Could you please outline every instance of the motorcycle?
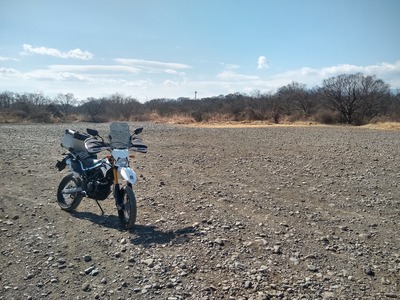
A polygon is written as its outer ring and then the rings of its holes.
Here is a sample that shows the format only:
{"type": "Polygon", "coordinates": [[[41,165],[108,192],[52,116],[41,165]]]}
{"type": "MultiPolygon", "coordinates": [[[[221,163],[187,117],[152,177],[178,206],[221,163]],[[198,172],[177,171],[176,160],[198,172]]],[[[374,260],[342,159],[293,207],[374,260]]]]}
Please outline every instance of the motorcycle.
{"type": "Polygon", "coordinates": [[[64,157],[61,161],[57,161],[56,166],[60,172],[68,166],[71,173],[63,178],[58,186],[57,195],[57,201],[62,210],[69,212],[74,211],[82,201],[83,197],[87,197],[95,200],[104,216],[104,211],[99,202],[108,198],[112,191],[120,222],[123,228],[128,229],[133,227],[136,221],[137,213],[137,207],[135,194],[132,187],[137,182],[137,176],[134,170],[129,166],[129,159],[136,157],[133,155],[129,155],[129,150],[142,153],[147,153],[147,147],[138,135],[143,131],[142,127],[136,128],[131,136],[129,125],[126,123],[115,122],[110,124],[109,142],[106,142],[99,134],[97,130],[88,128],[84,134],[70,129],[66,129],[61,142],[61,146],[67,149],[69,153],[63,153],[64,157]],[[99,159],[97,158],[97,154],[103,151],[108,151],[109,155],[99,159]]]}

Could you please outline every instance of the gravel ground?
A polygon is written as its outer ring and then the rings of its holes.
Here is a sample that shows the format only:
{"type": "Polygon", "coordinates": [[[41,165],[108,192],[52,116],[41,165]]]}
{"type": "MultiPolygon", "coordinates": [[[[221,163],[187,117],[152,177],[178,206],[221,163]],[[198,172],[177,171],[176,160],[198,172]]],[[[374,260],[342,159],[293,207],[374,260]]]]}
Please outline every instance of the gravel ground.
{"type": "Polygon", "coordinates": [[[83,130],[90,126],[106,134],[109,124],[78,124],[53,125],[0,125],[0,188],[1,267],[0,274],[0,299],[281,299],[400,299],[400,160],[399,156],[400,132],[344,127],[325,127],[199,128],[144,123],[143,139],[149,146],[149,154],[137,154],[133,166],[140,178],[134,189],[138,200],[137,226],[131,231],[120,231],[116,210],[112,198],[100,203],[105,211],[104,217],[93,200],[84,199],[75,213],[69,214],[59,209],[55,197],[56,189],[65,172],[59,173],[53,166],[63,151],[59,144],[64,128],[83,130]]]}

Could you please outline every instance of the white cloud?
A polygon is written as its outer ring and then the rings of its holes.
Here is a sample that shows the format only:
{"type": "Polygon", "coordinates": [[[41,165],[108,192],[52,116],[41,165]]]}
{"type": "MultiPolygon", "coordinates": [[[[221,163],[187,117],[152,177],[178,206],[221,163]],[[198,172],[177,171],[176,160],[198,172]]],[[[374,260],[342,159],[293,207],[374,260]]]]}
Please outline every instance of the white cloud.
{"type": "Polygon", "coordinates": [[[60,72],[67,72],[65,71],[72,72],[120,72],[133,73],[137,73],[141,70],[140,69],[129,66],[113,65],[50,65],[49,68],[50,70],[60,72]]]}
{"type": "Polygon", "coordinates": [[[221,80],[231,80],[235,81],[252,80],[257,80],[258,78],[258,76],[250,75],[246,75],[240,74],[230,71],[224,71],[218,74],[217,73],[217,78],[221,80]]]}
{"type": "Polygon", "coordinates": [[[177,75],[178,73],[178,71],[170,69],[167,69],[163,71],[168,74],[177,75]]]}
{"type": "Polygon", "coordinates": [[[183,76],[187,74],[184,72],[180,72],[176,70],[169,69],[165,69],[164,72],[167,74],[176,75],[183,76]]]}
{"type": "Polygon", "coordinates": [[[149,87],[153,85],[152,81],[150,80],[138,80],[134,81],[131,81],[125,82],[124,86],[139,88],[144,89],[149,87]]]}
{"type": "Polygon", "coordinates": [[[378,78],[380,74],[395,74],[400,75],[400,61],[398,61],[393,64],[391,64],[384,62],[384,63],[367,66],[358,66],[347,64],[343,64],[335,66],[325,68],[321,69],[321,73],[326,75],[333,74],[333,76],[344,73],[355,73],[360,72],[367,75],[376,75],[378,78]]]}
{"type": "Polygon", "coordinates": [[[0,61],[20,61],[18,59],[10,57],[6,57],[0,56],[0,61]]]}
{"type": "Polygon", "coordinates": [[[298,69],[289,71],[273,76],[271,79],[278,82],[284,83],[283,85],[287,84],[293,81],[304,83],[310,86],[321,84],[323,80],[332,77],[342,74],[352,74],[360,72],[366,75],[376,75],[377,78],[385,81],[395,88],[399,88],[400,79],[400,60],[392,64],[387,63],[365,66],[359,66],[348,64],[343,64],[317,69],[305,67],[298,69]]]}
{"type": "Polygon", "coordinates": [[[367,75],[374,75],[390,84],[392,88],[400,88],[400,61],[393,63],[385,63],[363,66],[344,64],[322,68],[315,68],[305,67],[270,76],[258,76],[251,74],[241,74],[230,68],[224,70],[215,76],[214,80],[210,80],[210,74],[197,74],[196,77],[181,76],[190,66],[184,64],[137,60],[115,60],[120,64],[108,65],[81,65],[77,64],[69,65],[50,65],[46,68],[27,71],[22,71],[15,68],[0,67],[0,90],[11,89],[16,92],[42,90],[46,93],[70,92],[80,99],[87,97],[101,97],[118,91],[136,98],[142,101],[158,98],[166,98],[193,97],[194,91],[198,91],[199,98],[239,92],[249,94],[258,89],[261,93],[274,92],[279,88],[294,81],[305,84],[310,88],[322,84],[323,79],[345,73],[352,73],[361,72],[367,75]],[[147,72],[147,79],[142,76],[143,70],[147,72]],[[176,77],[171,81],[171,75],[176,77]]]}
{"type": "Polygon", "coordinates": [[[0,68],[0,74],[17,74],[18,72],[17,70],[10,68],[0,68]]]}
{"type": "Polygon", "coordinates": [[[264,56],[259,56],[257,63],[257,69],[267,69],[269,66],[267,62],[267,58],[264,56]]]}
{"type": "Polygon", "coordinates": [[[41,47],[37,47],[35,48],[28,44],[24,44],[23,46],[23,50],[25,50],[21,53],[24,55],[29,55],[34,54],[50,56],[61,58],[71,58],[85,60],[89,60],[93,58],[93,54],[87,51],[83,51],[78,48],[64,52],[54,48],[41,47]]]}
{"type": "Polygon", "coordinates": [[[154,61],[143,60],[135,59],[130,59],[119,58],[115,59],[115,61],[120,64],[127,65],[138,68],[156,71],[162,71],[169,70],[170,73],[171,71],[172,70],[178,70],[191,68],[191,66],[185,64],[177,63],[173,63],[154,61]]]}
{"type": "Polygon", "coordinates": [[[227,69],[236,69],[240,68],[240,66],[235,64],[231,64],[219,63],[227,69]]]}
{"type": "Polygon", "coordinates": [[[169,80],[165,80],[162,84],[162,86],[167,87],[178,87],[183,85],[180,82],[176,81],[169,80]]]}
{"type": "Polygon", "coordinates": [[[115,78],[123,78],[132,74],[136,74],[139,70],[129,66],[107,65],[51,65],[46,69],[39,69],[26,72],[20,72],[14,69],[8,68],[0,68],[0,78],[7,79],[37,81],[37,82],[44,81],[48,82],[61,81],[65,82],[72,81],[80,81],[100,84],[103,82],[113,82],[117,84],[126,83],[126,79],[124,79],[120,82],[115,82],[115,78]]]}
{"type": "Polygon", "coordinates": [[[50,81],[48,82],[55,81],[92,81],[91,77],[86,75],[79,74],[71,72],[54,72],[50,70],[37,70],[29,72],[23,74],[23,78],[28,80],[45,81],[50,81]]]}

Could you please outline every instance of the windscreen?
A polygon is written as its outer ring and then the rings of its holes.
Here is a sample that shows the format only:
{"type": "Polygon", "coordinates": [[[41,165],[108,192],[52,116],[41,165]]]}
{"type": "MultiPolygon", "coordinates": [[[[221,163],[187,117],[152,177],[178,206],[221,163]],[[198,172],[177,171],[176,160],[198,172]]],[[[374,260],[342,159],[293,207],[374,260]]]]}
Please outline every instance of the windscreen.
{"type": "Polygon", "coordinates": [[[131,135],[129,129],[129,125],[126,123],[113,122],[115,123],[110,124],[110,146],[113,148],[129,148],[131,135]]]}

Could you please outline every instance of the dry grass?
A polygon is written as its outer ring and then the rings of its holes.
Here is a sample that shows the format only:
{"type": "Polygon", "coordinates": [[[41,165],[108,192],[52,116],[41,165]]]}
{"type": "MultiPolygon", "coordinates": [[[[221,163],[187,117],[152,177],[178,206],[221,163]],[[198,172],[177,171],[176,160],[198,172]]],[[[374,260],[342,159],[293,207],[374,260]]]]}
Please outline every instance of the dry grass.
{"type": "MultiPolygon", "coordinates": [[[[223,114],[215,115],[207,120],[209,121],[197,122],[192,116],[184,114],[177,114],[164,117],[154,112],[145,116],[145,120],[156,123],[172,124],[176,124],[193,127],[214,128],[246,128],[269,127],[273,126],[276,127],[283,127],[287,126],[294,127],[302,127],[319,126],[323,127],[342,126],[344,125],[327,125],[316,122],[308,121],[298,121],[292,122],[286,121],[276,124],[270,121],[232,121],[232,116],[223,114]]],[[[357,127],[360,128],[378,130],[389,130],[400,131],[400,122],[383,122],[377,122],[357,127]]],[[[32,119],[28,118],[23,118],[15,114],[6,113],[0,112],[0,123],[33,123],[32,119]]],[[[77,122],[88,121],[80,115],[70,115],[66,120],[52,119],[51,121],[56,123],[61,122],[77,122]]]]}
{"type": "Polygon", "coordinates": [[[253,128],[277,126],[302,126],[306,127],[311,126],[327,126],[325,125],[319,124],[315,122],[301,122],[285,123],[275,124],[271,122],[265,121],[245,121],[239,122],[230,121],[226,122],[208,122],[188,124],[188,126],[198,127],[213,128],[253,128]]]}
{"type": "Polygon", "coordinates": [[[156,113],[151,113],[148,117],[149,121],[156,123],[173,124],[191,124],[195,122],[195,120],[190,116],[179,114],[180,115],[177,114],[172,116],[164,117],[156,113]]]}
{"type": "MultiPolygon", "coordinates": [[[[313,127],[317,126],[321,127],[325,127],[344,126],[342,125],[328,125],[322,124],[315,122],[301,122],[285,123],[275,124],[270,122],[254,121],[236,122],[231,121],[227,122],[211,122],[195,123],[193,122],[189,124],[181,123],[182,124],[193,127],[214,128],[246,128],[269,127],[273,126],[276,127],[313,127]]],[[[392,122],[381,122],[379,123],[370,124],[358,127],[359,128],[371,129],[380,130],[400,130],[400,123],[392,122]]]]}
{"type": "Polygon", "coordinates": [[[362,126],[363,128],[372,129],[391,130],[400,130],[400,123],[398,122],[376,122],[378,123],[369,124],[362,126]]]}

